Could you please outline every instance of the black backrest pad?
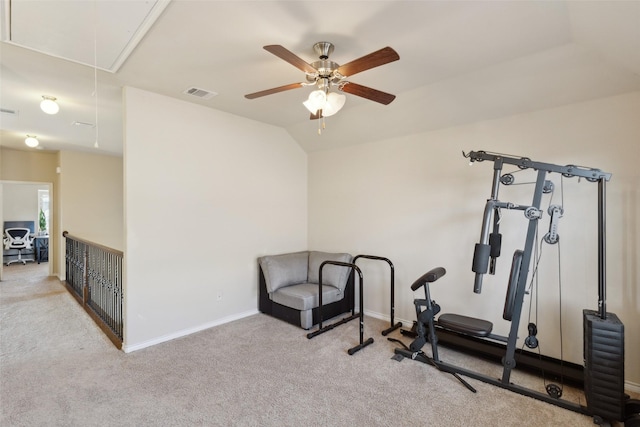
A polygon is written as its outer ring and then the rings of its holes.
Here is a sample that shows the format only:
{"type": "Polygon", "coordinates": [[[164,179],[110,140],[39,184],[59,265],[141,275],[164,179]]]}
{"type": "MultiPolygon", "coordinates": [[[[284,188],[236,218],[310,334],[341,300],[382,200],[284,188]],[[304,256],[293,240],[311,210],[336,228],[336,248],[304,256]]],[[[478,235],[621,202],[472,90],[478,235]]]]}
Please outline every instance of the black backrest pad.
{"type": "Polygon", "coordinates": [[[446,274],[446,270],[442,267],[437,267],[424,274],[419,278],[411,285],[411,290],[415,291],[426,283],[430,283],[435,281],[446,274]]]}
{"type": "Polygon", "coordinates": [[[516,250],[514,253],[512,263],[506,295],[503,315],[503,319],[511,321],[514,307],[516,290],[520,274],[523,255],[523,250],[516,250]]]}

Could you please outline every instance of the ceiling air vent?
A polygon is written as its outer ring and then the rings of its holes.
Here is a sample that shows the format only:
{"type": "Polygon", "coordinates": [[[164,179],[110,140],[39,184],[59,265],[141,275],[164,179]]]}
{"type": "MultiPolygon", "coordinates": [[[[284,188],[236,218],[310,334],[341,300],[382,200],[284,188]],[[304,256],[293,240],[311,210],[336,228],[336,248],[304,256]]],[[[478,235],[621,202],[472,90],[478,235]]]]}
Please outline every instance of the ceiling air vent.
{"type": "Polygon", "coordinates": [[[217,95],[217,93],[212,91],[207,90],[194,87],[190,87],[182,93],[185,94],[197,97],[203,99],[207,100],[212,98],[217,95]]]}
{"type": "Polygon", "coordinates": [[[81,128],[86,128],[88,127],[93,128],[94,126],[94,124],[86,122],[76,121],[75,121],[70,124],[72,125],[81,128]]]}
{"type": "Polygon", "coordinates": [[[9,109],[5,108],[0,108],[0,113],[3,113],[13,115],[18,115],[18,111],[16,110],[9,109]]]}

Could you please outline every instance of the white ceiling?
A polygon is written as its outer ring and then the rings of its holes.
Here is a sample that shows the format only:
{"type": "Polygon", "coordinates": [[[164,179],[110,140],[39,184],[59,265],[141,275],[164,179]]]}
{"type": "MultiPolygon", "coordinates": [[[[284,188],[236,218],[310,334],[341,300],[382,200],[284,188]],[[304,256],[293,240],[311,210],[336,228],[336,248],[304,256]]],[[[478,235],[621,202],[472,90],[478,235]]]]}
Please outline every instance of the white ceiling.
{"type": "MultiPolygon", "coordinates": [[[[44,150],[93,150],[97,129],[100,153],[122,154],[122,86],[133,86],[285,128],[307,152],[475,122],[640,90],[640,1],[565,2],[561,1],[252,1],[148,1],[14,0],[10,3],[28,12],[29,19],[12,21],[12,36],[35,40],[43,29],[46,42],[36,49],[67,57],[80,51],[90,58],[69,61],[21,47],[18,40],[1,42],[0,108],[19,111],[17,115],[0,113],[1,145],[25,150],[25,134],[37,135],[44,150]],[[261,48],[267,44],[280,44],[310,63],[317,59],[311,47],[319,40],[336,44],[331,59],[340,65],[389,45],[399,53],[401,60],[354,75],[350,81],[398,95],[387,107],[349,94],[344,109],[326,120],[326,129],[320,137],[302,102],[312,89],[301,88],[248,101],[245,94],[305,80],[303,72],[261,48]],[[42,95],[57,96],[61,110],[56,116],[46,116],[38,107],[42,95]],[[181,93],[192,86],[216,92],[218,96],[205,100],[181,93]],[[94,70],[96,56],[111,49],[115,60],[99,67],[116,71],[94,70]],[[44,4],[63,10],[63,14],[54,15],[44,4]],[[75,121],[94,124],[98,127],[71,125],[75,121]],[[80,28],[84,35],[69,34],[71,28],[80,28]],[[94,91],[96,74],[98,88],[97,111],[94,91]],[[96,25],[96,10],[116,10],[101,12],[96,25]],[[100,36],[107,27],[114,34],[100,36]],[[109,4],[118,4],[117,9],[104,8],[109,4]],[[121,19],[119,13],[134,19],[121,19]],[[114,40],[122,47],[112,48],[114,40]]],[[[6,19],[2,21],[4,40],[8,40],[6,19]]]]}

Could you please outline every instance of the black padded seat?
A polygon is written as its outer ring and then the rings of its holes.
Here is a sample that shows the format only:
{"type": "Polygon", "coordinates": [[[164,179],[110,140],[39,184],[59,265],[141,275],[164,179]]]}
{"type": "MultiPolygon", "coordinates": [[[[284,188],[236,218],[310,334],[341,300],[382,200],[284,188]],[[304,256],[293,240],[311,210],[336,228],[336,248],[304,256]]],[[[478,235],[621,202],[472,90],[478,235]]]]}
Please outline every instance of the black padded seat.
{"type": "Polygon", "coordinates": [[[485,337],[489,336],[492,330],[493,324],[488,321],[462,315],[446,313],[439,316],[438,323],[443,328],[468,335],[478,337],[485,337]]]}

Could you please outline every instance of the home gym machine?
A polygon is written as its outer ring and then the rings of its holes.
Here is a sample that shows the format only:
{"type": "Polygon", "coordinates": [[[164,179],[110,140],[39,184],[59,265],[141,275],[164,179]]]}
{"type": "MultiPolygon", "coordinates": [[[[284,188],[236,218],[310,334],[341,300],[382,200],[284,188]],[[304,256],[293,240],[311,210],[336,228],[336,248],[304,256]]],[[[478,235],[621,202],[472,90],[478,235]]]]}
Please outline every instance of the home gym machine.
{"type": "MultiPolygon", "coordinates": [[[[484,273],[494,274],[496,261],[499,256],[502,237],[499,231],[501,210],[521,210],[528,222],[524,248],[514,251],[502,318],[511,322],[508,337],[492,334],[493,326],[491,322],[457,314],[442,314],[436,319],[441,307],[431,298],[429,285],[447,273],[443,267],[434,268],[417,279],[411,287],[414,292],[423,286],[426,298],[414,300],[417,319],[415,326],[416,337],[409,347],[394,349],[397,355],[433,365],[442,371],[452,373],[470,390],[475,391],[460,375],[475,379],[593,417],[595,424],[608,424],[610,420],[624,421],[626,427],[640,427],[640,402],[624,394],[624,327],[616,315],[606,311],[606,284],[605,185],[612,175],[599,170],[570,165],[563,166],[533,161],[529,159],[482,151],[473,151],[463,156],[474,162],[492,161],[494,172],[490,197],[485,206],[479,243],[475,245],[472,267],[475,277],[473,289],[476,294],[481,292],[484,273]],[[584,389],[587,406],[581,405],[562,399],[562,388],[554,384],[546,384],[547,394],[511,383],[511,374],[516,365],[516,351],[519,327],[539,222],[542,217],[541,202],[543,194],[552,192],[554,184],[545,177],[550,173],[557,173],[565,177],[579,177],[598,185],[598,310],[583,310],[584,357],[584,389]],[[500,343],[504,351],[502,359],[502,378],[495,378],[442,361],[438,354],[438,331],[448,331],[481,340],[500,343]],[[532,203],[525,206],[498,200],[499,185],[512,185],[515,180],[513,173],[502,173],[503,165],[512,165],[521,170],[531,169],[537,172],[532,203]],[[431,358],[421,350],[428,341],[431,345],[431,358]]],[[[549,231],[543,238],[545,242],[553,244],[558,242],[558,220],[562,215],[562,206],[550,205],[548,211],[550,218],[549,231]]],[[[535,324],[531,323],[525,344],[531,349],[537,345],[535,324]]],[[[536,270],[538,260],[534,260],[536,270]]]]}

